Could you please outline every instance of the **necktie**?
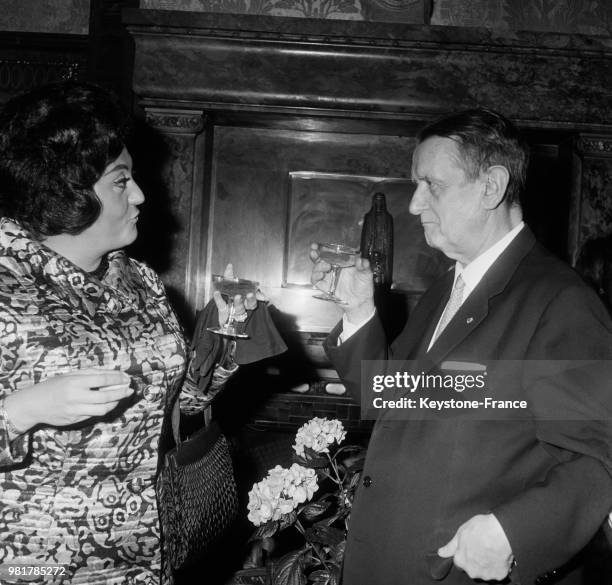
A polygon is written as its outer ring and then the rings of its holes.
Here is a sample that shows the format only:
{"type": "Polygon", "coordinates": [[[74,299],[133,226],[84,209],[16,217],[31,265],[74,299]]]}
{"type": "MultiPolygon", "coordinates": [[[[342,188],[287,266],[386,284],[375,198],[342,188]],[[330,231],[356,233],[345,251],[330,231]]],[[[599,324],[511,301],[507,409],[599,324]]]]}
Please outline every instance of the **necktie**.
{"type": "Polygon", "coordinates": [[[461,306],[463,298],[463,292],[465,284],[460,274],[455,281],[451,294],[441,318],[433,341],[435,342],[461,306]]]}

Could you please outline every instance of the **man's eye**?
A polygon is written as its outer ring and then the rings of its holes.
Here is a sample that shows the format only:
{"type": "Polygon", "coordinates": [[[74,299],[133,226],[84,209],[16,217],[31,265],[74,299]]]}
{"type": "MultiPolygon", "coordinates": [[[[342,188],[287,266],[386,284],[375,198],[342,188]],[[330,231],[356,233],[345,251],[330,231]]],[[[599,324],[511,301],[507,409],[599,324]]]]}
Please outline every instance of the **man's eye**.
{"type": "Polygon", "coordinates": [[[438,183],[432,182],[428,183],[428,185],[431,192],[435,194],[439,193],[441,189],[441,187],[438,183]]]}

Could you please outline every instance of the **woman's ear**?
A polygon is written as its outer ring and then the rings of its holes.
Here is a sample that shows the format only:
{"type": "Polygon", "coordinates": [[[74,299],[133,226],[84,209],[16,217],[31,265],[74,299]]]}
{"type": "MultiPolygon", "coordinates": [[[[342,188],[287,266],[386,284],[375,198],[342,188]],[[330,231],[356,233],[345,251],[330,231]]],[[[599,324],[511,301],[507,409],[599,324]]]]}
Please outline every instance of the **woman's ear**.
{"type": "Polygon", "coordinates": [[[485,191],[483,197],[483,201],[486,209],[494,209],[500,205],[504,198],[509,182],[509,173],[506,167],[499,165],[490,166],[484,174],[485,186],[485,191]]]}

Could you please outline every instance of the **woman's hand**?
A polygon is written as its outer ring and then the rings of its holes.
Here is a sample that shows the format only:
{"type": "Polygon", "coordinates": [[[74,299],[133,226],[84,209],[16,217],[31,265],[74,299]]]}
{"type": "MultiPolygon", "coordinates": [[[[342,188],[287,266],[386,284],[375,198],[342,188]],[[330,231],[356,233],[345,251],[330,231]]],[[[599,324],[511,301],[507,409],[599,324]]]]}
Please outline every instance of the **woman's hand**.
{"type": "MultiPolygon", "coordinates": [[[[255,294],[249,293],[243,301],[242,295],[236,295],[233,300],[234,304],[234,317],[240,319],[241,316],[245,314],[247,310],[254,310],[257,306],[257,298],[255,294]]],[[[219,325],[223,325],[227,322],[229,315],[229,306],[223,299],[221,294],[216,290],[213,294],[213,298],[217,307],[219,316],[219,325]]],[[[223,276],[228,279],[232,279],[236,278],[233,271],[233,266],[230,262],[226,267],[223,276]]]]}
{"type": "MultiPolygon", "coordinates": [[[[349,304],[344,305],[338,305],[345,313],[348,320],[356,323],[370,316],[374,310],[374,295],[373,274],[368,260],[357,256],[353,267],[341,268],[335,293],[349,304]]],[[[309,254],[314,264],[311,276],[311,284],[320,290],[325,291],[329,290],[329,282],[331,267],[328,263],[320,259],[317,243],[312,243],[309,254]]]]}
{"type": "Polygon", "coordinates": [[[120,401],[133,394],[133,390],[130,386],[130,376],[117,370],[91,368],[79,370],[68,374],[56,376],[45,381],[12,393],[5,398],[4,403],[7,416],[14,426],[23,433],[40,423],[54,426],[65,426],[81,422],[93,417],[103,416],[115,408],[120,401]]]}

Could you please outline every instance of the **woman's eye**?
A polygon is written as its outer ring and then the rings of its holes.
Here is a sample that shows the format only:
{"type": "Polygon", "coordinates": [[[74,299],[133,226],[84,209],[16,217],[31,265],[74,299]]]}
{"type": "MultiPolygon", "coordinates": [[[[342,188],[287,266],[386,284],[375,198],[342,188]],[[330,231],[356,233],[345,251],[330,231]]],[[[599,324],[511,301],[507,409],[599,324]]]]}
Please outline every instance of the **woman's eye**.
{"type": "Polygon", "coordinates": [[[123,177],[118,179],[114,182],[116,186],[117,186],[122,189],[125,189],[130,179],[129,177],[123,177]]]}

